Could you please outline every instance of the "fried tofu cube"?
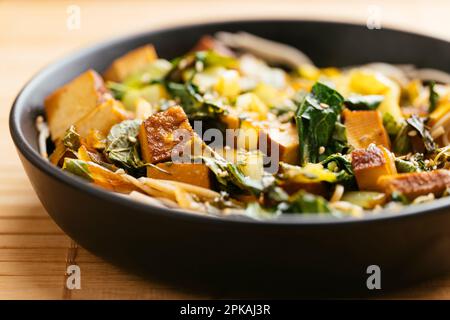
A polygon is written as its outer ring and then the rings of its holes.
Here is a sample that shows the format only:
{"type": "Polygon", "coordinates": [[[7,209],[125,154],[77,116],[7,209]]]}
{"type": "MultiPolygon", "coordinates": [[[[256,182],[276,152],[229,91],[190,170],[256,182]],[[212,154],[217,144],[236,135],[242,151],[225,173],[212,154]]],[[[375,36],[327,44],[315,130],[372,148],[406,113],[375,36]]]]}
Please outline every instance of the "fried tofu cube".
{"type": "Polygon", "coordinates": [[[277,160],[292,164],[298,163],[299,159],[299,141],[297,129],[293,123],[282,123],[262,122],[247,120],[241,121],[241,123],[237,138],[237,147],[246,149],[247,150],[259,150],[272,158],[277,158],[277,160]]]}
{"type": "Polygon", "coordinates": [[[144,160],[149,163],[156,163],[171,160],[173,150],[177,154],[182,150],[185,144],[193,139],[194,132],[183,109],[178,106],[169,108],[165,111],[153,114],[143,122],[140,128],[139,138],[140,142],[142,155],[144,160]]]}
{"type": "Polygon", "coordinates": [[[155,50],[152,45],[146,45],[135,49],[129,52],[113,61],[113,62],[105,72],[104,75],[105,80],[111,81],[120,82],[124,81],[127,77],[139,71],[153,61],[157,59],[157,55],[155,50]]]}
{"type": "Polygon", "coordinates": [[[275,128],[270,128],[263,132],[268,139],[268,154],[273,158],[277,151],[279,156],[279,161],[291,164],[297,164],[299,161],[299,140],[298,133],[296,127],[291,122],[281,124],[275,128]]]}
{"type": "Polygon", "coordinates": [[[212,183],[212,175],[210,170],[205,164],[197,163],[183,163],[163,162],[156,165],[158,168],[151,166],[147,166],[147,176],[156,179],[171,180],[190,184],[209,189],[211,189],[212,183]]]}
{"type": "Polygon", "coordinates": [[[382,176],[388,175],[392,175],[397,173],[393,156],[387,149],[382,146],[371,145],[366,149],[358,149],[353,151],[351,155],[352,157],[352,165],[358,186],[362,190],[371,190],[383,192],[383,187],[378,183],[378,179],[382,176]]]}
{"type": "Polygon", "coordinates": [[[120,102],[113,99],[109,99],[98,106],[81,119],[75,123],[75,127],[78,134],[82,137],[87,137],[92,130],[97,130],[102,136],[107,136],[112,126],[125,120],[129,117],[127,113],[120,102]]]}
{"type": "Polygon", "coordinates": [[[383,125],[381,113],[377,111],[351,111],[346,109],[343,114],[345,119],[345,123],[347,132],[347,137],[349,144],[355,148],[367,148],[372,143],[383,146],[389,149],[390,147],[390,142],[389,137],[383,125]]]}
{"type": "Polygon", "coordinates": [[[427,172],[421,172],[405,173],[380,177],[379,182],[381,188],[390,196],[395,192],[398,192],[407,197],[410,201],[422,195],[427,195],[431,193],[437,196],[441,196],[448,187],[450,187],[450,171],[443,169],[427,172]]]}
{"type": "Polygon", "coordinates": [[[55,91],[44,100],[45,111],[51,134],[52,141],[55,141],[63,137],[67,129],[90,112],[95,109],[97,105],[103,101],[106,90],[102,78],[93,70],[88,70],[67,84],[55,91]]]}

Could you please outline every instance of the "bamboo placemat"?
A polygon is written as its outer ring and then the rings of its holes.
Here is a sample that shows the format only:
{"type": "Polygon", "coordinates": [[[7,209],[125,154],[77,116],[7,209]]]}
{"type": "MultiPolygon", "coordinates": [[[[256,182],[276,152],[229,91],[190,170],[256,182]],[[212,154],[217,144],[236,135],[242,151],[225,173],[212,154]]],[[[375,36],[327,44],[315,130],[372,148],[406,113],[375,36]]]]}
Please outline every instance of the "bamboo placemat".
{"type": "MultiPolygon", "coordinates": [[[[232,298],[233,294],[226,296],[211,296],[199,293],[187,293],[186,288],[179,288],[144,279],[113,266],[79,247],[61,231],[49,217],[39,202],[21,166],[9,136],[7,120],[10,107],[14,97],[31,75],[51,61],[78,48],[112,36],[170,25],[198,21],[251,17],[330,19],[365,23],[373,9],[381,14],[381,24],[420,32],[450,39],[450,23],[447,16],[450,11],[450,4],[445,1],[332,1],[224,1],[161,1],[81,1],[0,1],[0,66],[1,74],[0,91],[0,145],[2,157],[0,164],[0,299],[135,299],[232,298]],[[68,262],[77,264],[81,270],[81,290],[67,290],[65,273],[68,262]],[[67,28],[67,19],[71,11],[69,4],[80,7],[81,19],[80,29],[71,30],[67,28]]],[[[384,296],[388,298],[415,298],[450,299],[450,276],[384,296]]]]}

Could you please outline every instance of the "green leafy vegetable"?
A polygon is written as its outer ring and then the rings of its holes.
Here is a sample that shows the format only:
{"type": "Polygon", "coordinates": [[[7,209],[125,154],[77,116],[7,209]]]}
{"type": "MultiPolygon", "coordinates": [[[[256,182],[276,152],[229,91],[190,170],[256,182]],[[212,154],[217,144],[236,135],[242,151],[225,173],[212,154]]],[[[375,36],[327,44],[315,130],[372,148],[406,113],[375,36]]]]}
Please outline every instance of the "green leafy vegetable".
{"type": "Polygon", "coordinates": [[[336,181],[339,182],[354,181],[354,174],[351,162],[348,158],[339,153],[333,154],[329,156],[320,163],[329,170],[336,174],[336,181]]]}
{"type": "Polygon", "coordinates": [[[389,135],[394,137],[399,133],[402,128],[402,124],[398,122],[397,121],[392,115],[391,113],[387,112],[383,114],[383,125],[389,135]]]}
{"type": "Polygon", "coordinates": [[[115,99],[122,100],[123,96],[131,89],[128,86],[121,83],[113,82],[114,81],[109,81],[106,83],[106,87],[110,90],[113,95],[115,99]]]}
{"type": "Polygon", "coordinates": [[[227,161],[219,155],[214,153],[211,157],[202,156],[201,158],[204,162],[207,167],[214,173],[218,181],[222,186],[227,187],[234,186],[241,190],[248,191],[254,194],[258,195],[263,191],[264,187],[261,181],[254,180],[247,176],[245,176],[239,166],[227,161]]]}
{"type": "Polygon", "coordinates": [[[110,131],[107,137],[107,143],[105,153],[109,160],[118,166],[123,168],[128,171],[136,173],[146,166],[147,164],[141,160],[139,152],[139,141],[137,138],[141,121],[139,120],[126,120],[113,126],[110,131]]]}
{"type": "Polygon", "coordinates": [[[425,124],[425,119],[423,118],[419,118],[418,116],[414,115],[409,118],[406,121],[409,125],[411,127],[420,135],[423,141],[425,148],[427,152],[431,152],[435,151],[436,147],[436,145],[428,129],[425,124]]]}
{"type": "Polygon", "coordinates": [[[151,103],[161,102],[162,98],[160,83],[156,81],[145,86],[138,88],[133,87],[120,83],[111,82],[107,82],[107,86],[113,94],[114,98],[122,101],[125,106],[128,110],[134,110],[135,102],[138,98],[142,98],[151,103]]]}
{"type": "Polygon", "coordinates": [[[398,121],[389,113],[385,113],[383,116],[383,124],[386,130],[389,135],[392,142],[392,150],[397,154],[402,155],[406,154],[411,151],[411,143],[409,138],[407,134],[408,129],[408,125],[405,120],[398,121]]]}
{"type": "Polygon", "coordinates": [[[237,60],[231,57],[221,55],[213,51],[198,51],[200,52],[191,53],[181,58],[174,61],[172,69],[165,78],[165,85],[172,98],[178,99],[180,103],[190,120],[214,119],[220,114],[227,113],[221,101],[213,101],[210,99],[205,99],[200,92],[199,88],[193,81],[195,74],[207,67],[216,66],[221,66],[227,68],[235,68],[238,64],[237,60]],[[183,74],[189,70],[193,71],[189,75],[189,80],[182,82],[183,74]]]}
{"type": "Polygon", "coordinates": [[[384,98],[384,96],[380,95],[366,95],[362,96],[360,95],[356,95],[350,97],[346,99],[344,103],[347,108],[351,110],[373,110],[377,109],[379,105],[380,105],[384,98]]]}
{"type": "Polygon", "coordinates": [[[395,160],[395,164],[396,168],[399,173],[407,173],[421,171],[418,165],[417,165],[410,161],[396,158],[395,160]]]}
{"type": "MultiPolygon", "coordinates": [[[[320,153],[320,148],[330,146],[332,142],[332,136],[336,129],[336,124],[343,105],[344,99],[337,91],[319,82],[313,86],[311,93],[306,96],[298,107],[295,118],[300,142],[300,162],[303,165],[309,162],[316,163],[320,161],[320,158],[325,158],[327,154],[320,153]]],[[[328,155],[331,150],[327,150],[328,155]]]]}
{"type": "Polygon", "coordinates": [[[207,67],[216,66],[221,66],[227,68],[235,68],[239,65],[235,58],[221,55],[216,52],[212,51],[197,51],[199,52],[190,53],[182,57],[176,59],[172,61],[172,68],[167,74],[165,78],[167,82],[181,82],[183,78],[183,74],[188,70],[193,69],[196,71],[200,71],[207,67]]]}
{"type": "Polygon", "coordinates": [[[401,129],[398,133],[391,141],[393,141],[392,146],[394,153],[401,155],[407,154],[407,153],[411,152],[411,143],[410,139],[408,135],[408,126],[405,121],[404,123],[403,121],[401,129]]]}
{"type": "Polygon", "coordinates": [[[268,208],[261,205],[257,202],[249,202],[247,206],[244,214],[252,218],[257,219],[262,219],[273,218],[279,215],[280,213],[281,212],[277,210],[272,208],[268,208]]]}
{"type": "Polygon", "coordinates": [[[439,98],[439,94],[435,91],[435,82],[433,81],[431,81],[428,86],[429,90],[429,108],[428,112],[430,113],[434,111],[436,109],[439,98]]]}
{"type": "Polygon", "coordinates": [[[66,158],[65,157],[64,162],[62,169],[85,179],[89,181],[93,181],[90,174],[87,163],[84,161],[78,159],[66,158]]]}
{"type": "Polygon", "coordinates": [[[205,68],[206,67],[217,66],[221,66],[228,69],[229,68],[237,68],[238,66],[238,61],[234,58],[230,56],[221,55],[215,51],[210,50],[208,51],[199,51],[195,53],[196,57],[196,61],[199,61],[203,63],[205,68]]]}
{"type": "Polygon", "coordinates": [[[331,211],[327,200],[320,196],[315,195],[308,193],[303,190],[300,190],[289,199],[289,203],[284,203],[278,207],[284,213],[330,213],[331,211]]]}
{"type": "Polygon", "coordinates": [[[403,194],[397,191],[394,191],[391,196],[391,200],[394,202],[399,202],[405,205],[409,204],[410,202],[408,198],[403,194]]]}
{"type": "Polygon", "coordinates": [[[172,97],[179,99],[181,105],[188,116],[190,120],[195,120],[212,118],[216,118],[218,115],[227,113],[226,111],[220,102],[213,101],[205,99],[199,92],[198,87],[194,84],[192,82],[188,82],[184,84],[172,82],[167,83],[167,88],[172,97]]]}
{"type": "Polygon", "coordinates": [[[74,126],[72,125],[66,132],[63,138],[63,143],[66,148],[71,151],[76,153],[80,147],[81,146],[80,137],[78,133],[76,131],[74,126]]]}
{"type": "Polygon", "coordinates": [[[126,78],[123,83],[127,86],[134,88],[141,88],[147,85],[157,83],[161,83],[162,81],[171,69],[172,65],[169,61],[162,59],[157,59],[136,73],[134,73],[126,78]]]}

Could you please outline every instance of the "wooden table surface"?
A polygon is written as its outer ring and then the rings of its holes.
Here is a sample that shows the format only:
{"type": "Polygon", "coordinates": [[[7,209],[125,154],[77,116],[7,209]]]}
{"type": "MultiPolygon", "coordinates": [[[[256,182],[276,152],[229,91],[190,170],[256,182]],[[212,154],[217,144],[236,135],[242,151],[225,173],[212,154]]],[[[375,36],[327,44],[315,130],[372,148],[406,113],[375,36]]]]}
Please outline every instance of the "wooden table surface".
{"type": "MultiPolygon", "coordinates": [[[[304,1],[244,1],[240,0],[210,1],[204,0],[174,1],[94,1],[70,0],[72,1],[0,1],[0,135],[1,160],[0,165],[0,299],[7,299],[148,299],[213,298],[205,293],[190,293],[189,288],[180,288],[138,277],[105,262],[81,248],[76,248],[75,263],[81,267],[81,290],[69,290],[65,288],[65,274],[67,261],[77,245],[57,227],[40,204],[21,166],[10,138],[7,121],[10,107],[15,96],[28,79],[41,68],[53,60],[79,48],[113,36],[176,24],[212,20],[267,17],[278,18],[302,18],[347,21],[365,23],[373,10],[379,10],[382,26],[390,26],[436,36],[450,40],[450,1],[444,1],[304,1]],[[71,31],[67,27],[69,5],[77,5],[81,10],[80,28],[71,31]]],[[[450,275],[395,292],[385,293],[384,298],[415,298],[450,299],[450,275]]],[[[231,293],[226,296],[214,296],[214,298],[239,297],[231,293]]]]}

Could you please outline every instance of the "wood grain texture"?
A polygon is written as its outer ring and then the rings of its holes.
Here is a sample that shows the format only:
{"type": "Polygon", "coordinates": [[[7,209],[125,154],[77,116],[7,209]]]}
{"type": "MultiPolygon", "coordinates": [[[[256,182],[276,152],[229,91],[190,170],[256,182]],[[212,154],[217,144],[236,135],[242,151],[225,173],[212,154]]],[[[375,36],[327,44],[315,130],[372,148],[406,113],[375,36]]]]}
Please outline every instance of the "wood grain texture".
{"type": "MultiPolygon", "coordinates": [[[[76,257],[71,257],[73,243],[50,219],[38,200],[22,168],[9,136],[7,120],[10,107],[15,96],[28,79],[41,68],[55,59],[82,47],[110,37],[177,24],[215,20],[270,17],[275,18],[301,18],[345,21],[365,23],[368,17],[370,5],[376,5],[381,10],[382,26],[391,26],[435,36],[450,40],[450,21],[448,17],[450,2],[444,0],[432,1],[390,1],[362,0],[340,1],[324,0],[314,1],[284,0],[270,1],[266,0],[250,1],[233,0],[147,1],[72,1],[0,1],[0,78],[0,147],[2,154],[0,165],[0,299],[145,299],[224,298],[200,293],[187,293],[185,288],[175,288],[159,282],[143,279],[111,265],[81,248],[76,248],[76,257]],[[80,266],[82,273],[82,290],[66,291],[65,286],[65,277],[66,264],[74,262],[80,266]],[[81,8],[81,29],[70,31],[66,26],[68,6],[74,4],[81,8]]],[[[385,298],[450,299],[450,276],[431,281],[393,293],[386,293],[385,298]]],[[[234,295],[227,293],[228,299],[234,295]]]]}

